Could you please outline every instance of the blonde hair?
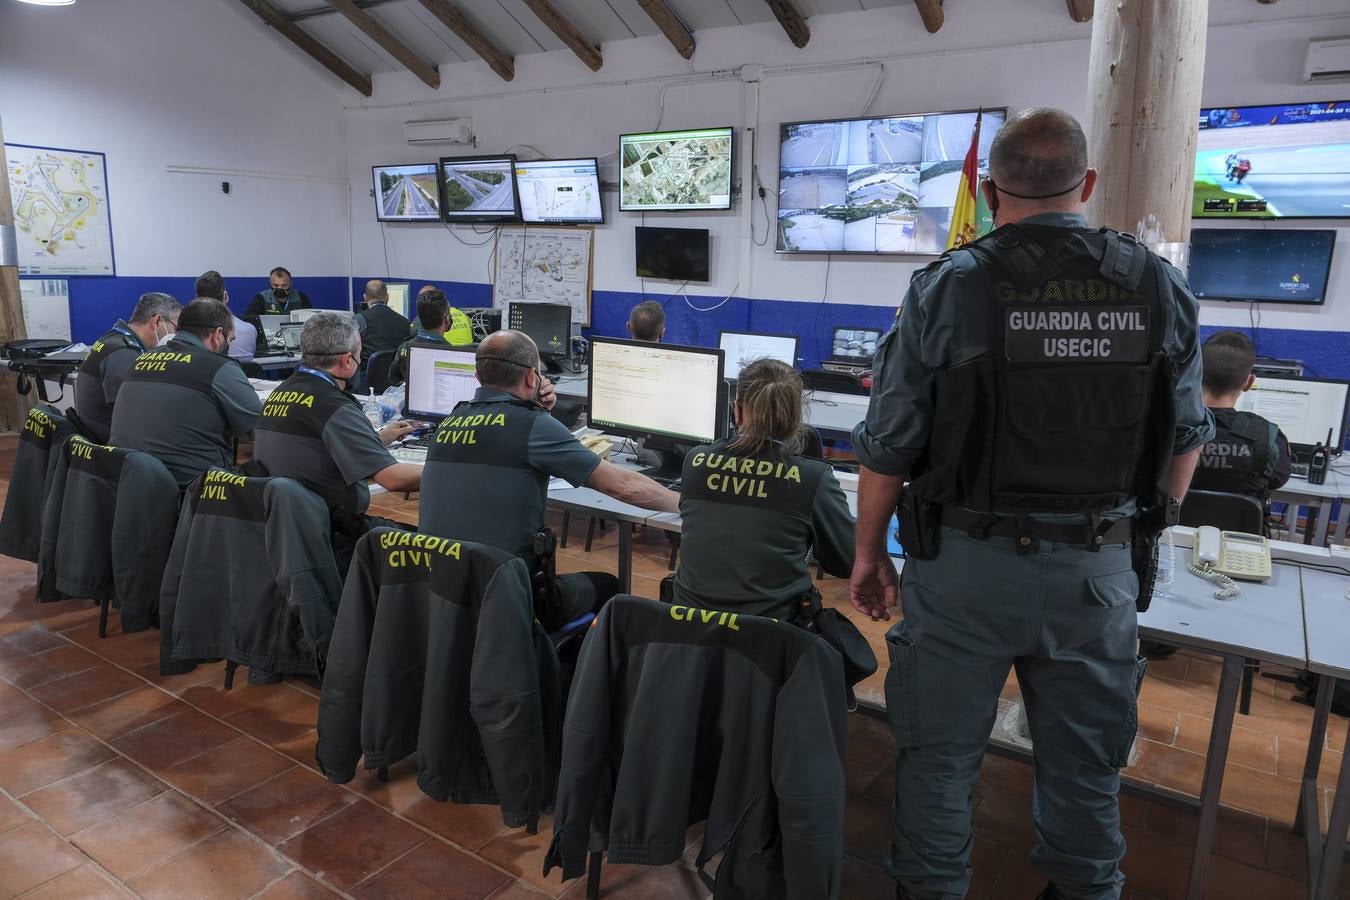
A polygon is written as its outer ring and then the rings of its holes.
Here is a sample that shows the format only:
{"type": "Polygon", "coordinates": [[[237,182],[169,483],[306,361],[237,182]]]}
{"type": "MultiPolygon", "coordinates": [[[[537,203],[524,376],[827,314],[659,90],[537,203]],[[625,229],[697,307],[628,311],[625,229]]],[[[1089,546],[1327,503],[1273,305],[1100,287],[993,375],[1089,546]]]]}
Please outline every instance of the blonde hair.
{"type": "Polygon", "coordinates": [[[740,454],[753,455],[768,451],[778,441],[788,453],[798,453],[804,444],[802,431],[803,403],[802,399],[803,383],[798,371],[782,362],[768,357],[750,363],[741,369],[737,381],[737,399],[740,416],[737,437],[727,448],[740,454]]]}

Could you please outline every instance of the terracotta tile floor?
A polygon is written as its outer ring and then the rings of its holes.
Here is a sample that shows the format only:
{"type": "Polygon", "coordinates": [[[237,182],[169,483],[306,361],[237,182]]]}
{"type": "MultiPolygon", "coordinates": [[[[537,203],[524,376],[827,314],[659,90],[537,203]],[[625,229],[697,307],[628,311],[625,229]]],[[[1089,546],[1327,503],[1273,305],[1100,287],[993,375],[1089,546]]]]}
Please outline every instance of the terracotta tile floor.
{"type": "MultiPolygon", "coordinates": [[[[349,786],[332,785],[313,769],[315,693],[294,683],[222,691],[222,666],[208,666],[186,676],[158,677],[156,634],[121,635],[114,616],[108,639],[97,638],[94,606],[78,601],[39,605],[33,600],[33,566],[0,558],[0,897],[219,897],[302,898],[328,896],[521,900],[543,896],[581,898],[585,885],[542,878],[540,865],[550,828],[546,819],[538,836],[503,828],[495,808],[441,804],[420,795],[410,762],[394,767],[388,784],[362,772],[349,786]]],[[[1238,718],[1206,896],[1213,898],[1292,898],[1304,895],[1302,845],[1289,829],[1311,715],[1282,684],[1259,678],[1251,716],[1238,718]]],[[[1219,666],[1213,658],[1179,655],[1153,666],[1146,680],[1138,758],[1128,777],[1193,793],[1198,792],[1219,666]]],[[[1029,814],[1031,769],[1022,763],[989,756],[976,789],[973,897],[1031,900],[1044,884],[1027,859],[1034,837],[1029,814]]],[[[893,898],[893,883],[877,868],[888,846],[894,746],[883,722],[854,714],[850,726],[844,898],[857,900],[893,898]]],[[[1196,831],[1193,814],[1123,795],[1120,808],[1129,846],[1127,899],[1181,898],[1196,831]]],[[[605,896],[630,898],[705,897],[688,856],[680,864],[659,869],[613,866],[605,869],[605,896]]],[[[598,533],[591,553],[582,552],[586,522],[574,517],[561,569],[615,569],[617,534],[613,527],[598,533]]],[[[638,532],[633,590],[653,597],[670,550],[662,534],[638,532]]],[[[1334,718],[1322,774],[1325,795],[1334,775],[1347,722],[1334,718]]],[[[414,508],[400,499],[385,497],[379,512],[404,519],[414,508]]],[[[8,472],[12,442],[0,440],[0,476],[8,472]]],[[[843,583],[831,580],[822,587],[835,603],[842,603],[843,583]]],[[[864,698],[880,698],[881,674],[860,691],[864,698]]],[[[880,652],[884,628],[861,622],[880,652]]],[[[1350,897],[1350,870],[1341,879],[1343,896],[1350,897]]]]}

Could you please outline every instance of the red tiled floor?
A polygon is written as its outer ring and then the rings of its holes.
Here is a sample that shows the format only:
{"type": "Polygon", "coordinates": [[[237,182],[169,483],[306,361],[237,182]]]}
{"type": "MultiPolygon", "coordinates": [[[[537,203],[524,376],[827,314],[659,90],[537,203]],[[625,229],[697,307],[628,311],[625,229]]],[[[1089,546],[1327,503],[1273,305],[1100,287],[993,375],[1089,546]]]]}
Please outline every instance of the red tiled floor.
{"type": "Polygon", "coordinates": [[[159,796],[112,819],[77,832],[71,838],[75,845],[117,877],[126,879],[158,864],[228,826],[223,820],[179,793],[168,791],[159,796]]]}
{"type": "Polygon", "coordinates": [[[149,686],[144,686],[138,689],[71,713],[70,718],[96,736],[105,740],[113,740],[127,734],[188,710],[188,706],[165,692],[149,686]]]}
{"type": "Polygon", "coordinates": [[[23,893],[81,865],[85,859],[76,851],[39,822],[31,822],[0,836],[0,871],[3,875],[3,887],[11,896],[23,893]]]}
{"type": "Polygon", "coordinates": [[[421,844],[375,875],[362,882],[350,891],[359,900],[396,897],[400,900],[414,900],[440,898],[452,892],[456,900],[479,900],[490,896],[512,879],[459,850],[433,839],[421,844]]]}
{"type": "Polygon", "coordinates": [[[177,900],[188,896],[198,900],[231,900],[249,897],[286,873],[291,867],[288,862],[239,829],[231,828],[205,840],[127,882],[137,895],[148,900],[177,900]]]}
{"type": "Polygon", "coordinates": [[[95,768],[55,783],[25,796],[22,801],[60,834],[67,835],[111,818],[156,796],[167,788],[164,784],[127,760],[114,759],[95,768]]]}
{"type": "Polygon", "coordinates": [[[255,896],[254,900],[334,900],[339,896],[328,888],[301,872],[294,871],[255,896]]]}
{"type": "Polygon", "coordinates": [[[114,898],[130,898],[135,896],[114,881],[93,864],[86,864],[44,885],[37,890],[24,895],[24,900],[86,900],[114,898]]]}
{"type": "Polygon", "coordinates": [[[45,683],[32,689],[31,694],[58,712],[70,712],[105,700],[142,686],[142,682],[134,676],[109,664],[103,663],[93,668],[45,683]]]}
{"type": "Polygon", "coordinates": [[[402,812],[405,817],[431,830],[452,842],[475,852],[506,830],[499,807],[483,804],[460,804],[442,803],[427,796],[402,812]]]}
{"type": "Polygon", "coordinates": [[[26,702],[22,705],[16,705],[7,712],[0,712],[0,753],[19,747],[32,741],[69,728],[69,723],[53,711],[40,704],[33,702],[26,702]]]}
{"type": "Polygon", "coordinates": [[[278,848],[298,864],[311,871],[321,873],[324,881],[345,892],[427,839],[426,833],[404,822],[380,807],[366,801],[358,801],[288,840],[278,848]]]}
{"type": "Polygon", "coordinates": [[[161,776],[170,783],[207,804],[216,805],[247,791],[293,767],[293,761],[249,738],[242,736],[219,747],[160,772],[161,776]]]}
{"type": "Polygon", "coordinates": [[[51,734],[0,754],[0,787],[15,796],[21,796],[53,782],[93,767],[115,756],[111,749],[81,732],[74,730],[66,730],[51,734]]]}
{"type": "Polygon", "coordinates": [[[261,837],[267,843],[276,846],[346,806],[359,800],[354,794],[330,783],[319,775],[300,768],[294,768],[222,804],[219,808],[225,815],[261,837]]]}
{"type": "Polygon", "coordinates": [[[139,763],[155,771],[165,770],[194,757],[212,750],[239,737],[239,733],[229,726],[193,709],[184,712],[122,736],[111,742],[112,746],[139,763]]]}
{"type": "Polygon", "coordinates": [[[0,794],[0,836],[31,821],[31,817],[16,803],[0,794]]]}
{"type": "Polygon", "coordinates": [[[359,770],[350,785],[369,799],[392,811],[402,811],[426,798],[417,783],[417,763],[415,757],[410,757],[389,768],[386,781],[380,782],[375,773],[359,770]]]}
{"type": "Polygon", "coordinates": [[[540,823],[538,834],[529,835],[522,829],[509,829],[478,850],[477,855],[492,863],[535,888],[554,897],[560,896],[571,887],[571,883],[562,883],[559,869],[554,868],[546,878],[542,873],[543,860],[552,835],[551,817],[544,817],[540,823]]]}
{"type": "Polygon", "coordinates": [[[285,743],[299,739],[314,727],[317,720],[318,699],[283,684],[273,686],[271,691],[257,704],[227,716],[225,722],[270,745],[285,743]]]}

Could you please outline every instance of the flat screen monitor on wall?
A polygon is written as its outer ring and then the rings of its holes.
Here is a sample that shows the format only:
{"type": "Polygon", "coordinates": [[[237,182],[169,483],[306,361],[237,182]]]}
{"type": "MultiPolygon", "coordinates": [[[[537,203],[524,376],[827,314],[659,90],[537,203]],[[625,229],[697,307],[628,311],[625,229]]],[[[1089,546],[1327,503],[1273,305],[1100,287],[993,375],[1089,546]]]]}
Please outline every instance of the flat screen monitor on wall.
{"type": "Polygon", "coordinates": [[[436,163],[372,167],[377,220],[383,222],[436,222],[440,219],[437,171],[436,163]]]}
{"type": "Polygon", "coordinates": [[[578,159],[517,161],[515,171],[521,205],[522,221],[528,224],[603,224],[604,218],[597,161],[593,158],[578,159]]]}
{"type": "Polygon", "coordinates": [[[440,177],[439,181],[441,213],[445,222],[478,222],[499,223],[518,222],[520,218],[520,206],[514,171],[516,161],[512,155],[445,158],[439,159],[440,177]]]}
{"type": "Polygon", "coordinates": [[[733,130],[730,126],[695,130],[621,135],[620,140],[620,210],[714,210],[731,208],[733,160],[733,130]]]}
{"type": "Polygon", "coordinates": [[[1265,106],[1204,108],[1200,110],[1194,182],[1193,216],[1201,218],[1350,218],[1350,100],[1265,106]]]}
{"type": "Polygon", "coordinates": [[[1323,304],[1326,299],[1330,268],[1336,234],[1334,230],[1275,228],[1214,228],[1192,230],[1188,281],[1197,298],[1291,304],[1323,304]]]}
{"type": "Polygon", "coordinates": [[[635,232],[636,275],[641,278],[655,278],[679,281],[708,281],[710,277],[709,231],[705,229],[673,228],[637,226],[635,232]]]}
{"type": "MultiPolygon", "coordinates": [[[[946,248],[961,171],[973,135],[976,111],[792,123],[780,125],[779,189],[776,250],[783,252],[938,253],[946,248]]],[[[1006,117],[1006,109],[986,109],[983,113],[978,154],[981,174],[986,172],[989,146],[1006,117]]],[[[991,218],[981,196],[978,211],[981,233],[992,225],[991,218]]]]}

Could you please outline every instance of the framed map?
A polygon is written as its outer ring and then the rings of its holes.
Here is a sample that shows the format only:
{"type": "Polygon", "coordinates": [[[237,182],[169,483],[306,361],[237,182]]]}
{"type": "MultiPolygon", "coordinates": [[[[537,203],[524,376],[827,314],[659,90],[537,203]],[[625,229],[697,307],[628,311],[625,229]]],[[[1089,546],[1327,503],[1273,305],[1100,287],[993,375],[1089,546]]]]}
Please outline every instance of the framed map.
{"type": "Polygon", "coordinates": [[[5,143],[8,175],[13,200],[18,249],[19,275],[74,276],[114,276],[115,265],[104,153],[5,143]]]}
{"type": "Polygon", "coordinates": [[[493,305],[503,309],[512,301],[561,303],[572,306],[572,321],[583,326],[590,326],[591,307],[593,229],[575,227],[503,226],[499,228],[494,259],[493,305]]]}

